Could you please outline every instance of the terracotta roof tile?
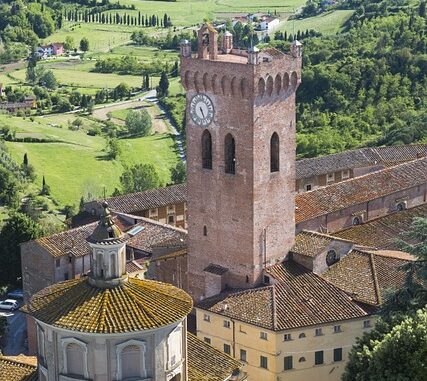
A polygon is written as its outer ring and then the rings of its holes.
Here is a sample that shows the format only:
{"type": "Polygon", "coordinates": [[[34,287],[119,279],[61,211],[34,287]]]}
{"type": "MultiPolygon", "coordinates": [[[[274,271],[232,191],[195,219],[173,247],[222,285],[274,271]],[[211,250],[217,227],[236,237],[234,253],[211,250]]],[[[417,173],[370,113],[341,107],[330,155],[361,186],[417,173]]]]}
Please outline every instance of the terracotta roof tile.
{"type": "MultiPolygon", "coordinates": [[[[164,224],[142,217],[136,217],[138,221],[136,225],[128,223],[128,219],[117,216],[113,219],[123,231],[129,232],[131,228],[138,226],[144,228],[134,235],[126,234],[125,237],[127,245],[131,248],[143,251],[148,253],[152,252],[153,247],[168,246],[172,241],[176,243],[180,242],[185,244],[186,240],[186,231],[169,225],[164,224]]],[[[91,235],[98,223],[98,221],[90,224],[82,226],[59,233],[37,239],[34,241],[43,247],[54,257],[58,257],[70,254],[75,257],[79,257],[87,255],[91,253],[91,249],[86,239],[91,235]]]]}
{"type": "Polygon", "coordinates": [[[29,364],[27,360],[14,357],[0,356],[0,380],[5,381],[38,381],[37,366],[29,364]]]}
{"type": "Polygon", "coordinates": [[[319,233],[315,232],[307,231],[303,231],[296,235],[295,239],[295,243],[290,251],[294,253],[310,257],[314,257],[318,254],[323,251],[334,241],[334,237],[319,233]]]}
{"type": "MultiPolygon", "coordinates": [[[[187,201],[187,188],[186,184],[180,184],[156,189],[113,197],[106,199],[111,210],[126,213],[132,213],[174,204],[183,203],[187,201]]],[[[97,201],[101,204],[104,200],[97,201]]]]}
{"type": "Polygon", "coordinates": [[[324,279],[345,291],[355,299],[361,302],[373,305],[377,305],[381,304],[386,293],[390,289],[401,287],[404,281],[405,273],[399,268],[409,261],[398,257],[393,253],[389,256],[385,251],[378,254],[374,252],[369,252],[357,250],[352,250],[351,252],[329,268],[322,276],[324,279]]]}
{"type": "Polygon", "coordinates": [[[427,203],[413,208],[397,212],[372,220],[360,225],[350,227],[350,228],[331,234],[337,237],[350,240],[359,245],[375,247],[381,249],[395,250],[399,249],[397,238],[403,239],[407,241],[409,239],[401,237],[401,234],[409,231],[414,217],[427,217],[427,203]]]}
{"type": "Polygon", "coordinates": [[[188,375],[189,381],[227,381],[234,371],[242,368],[242,364],[225,353],[219,351],[190,333],[187,333],[188,361],[188,375]]]}
{"type": "Polygon", "coordinates": [[[104,289],[93,287],[84,279],[66,281],[52,285],[35,294],[22,309],[36,319],[54,326],[74,331],[93,333],[118,333],[139,331],[161,327],[179,321],[189,314],[192,308],[192,298],[182,290],[169,284],[148,280],[141,280],[130,278],[121,285],[110,289],[104,289]]]}
{"type": "Polygon", "coordinates": [[[365,316],[368,314],[344,292],[308,270],[292,261],[288,261],[271,267],[266,271],[279,282],[273,285],[235,292],[230,291],[200,302],[197,307],[265,328],[273,330],[282,330],[356,318],[365,316]]]}
{"type": "Polygon", "coordinates": [[[359,168],[378,165],[378,164],[386,166],[394,165],[415,159],[423,156],[427,156],[427,144],[415,144],[413,145],[405,145],[385,147],[370,147],[346,151],[340,153],[314,158],[301,159],[296,162],[296,177],[299,179],[354,168],[359,168]]]}
{"type": "Polygon", "coordinates": [[[296,203],[296,223],[312,219],[317,217],[374,199],[425,183],[427,180],[427,158],[423,158],[372,173],[308,192],[298,194],[295,199],[296,203]]]}

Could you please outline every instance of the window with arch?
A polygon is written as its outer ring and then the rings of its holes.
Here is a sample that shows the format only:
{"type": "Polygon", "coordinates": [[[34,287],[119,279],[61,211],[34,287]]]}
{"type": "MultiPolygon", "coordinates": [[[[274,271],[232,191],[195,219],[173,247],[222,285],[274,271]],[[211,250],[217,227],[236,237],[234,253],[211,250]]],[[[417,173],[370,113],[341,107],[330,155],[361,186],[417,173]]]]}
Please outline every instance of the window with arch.
{"type": "Polygon", "coordinates": [[[206,224],[203,228],[203,235],[206,236],[207,236],[207,229],[206,224]]]}
{"type": "Polygon", "coordinates": [[[134,340],[130,340],[121,344],[117,345],[116,349],[117,359],[117,366],[118,378],[123,381],[137,379],[146,378],[147,374],[145,364],[145,357],[146,347],[145,342],[134,340]]]}
{"type": "Polygon", "coordinates": [[[300,340],[302,338],[304,338],[306,337],[305,333],[300,333],[299,336],[300,340]]]}
{"type": "Polygon", "coordinates": [[[235,154],[235,140],[231,134],[227,134],[225,138],[224,150],[225,164],[225,172],[231,174],[235,174],[236,159],[235,154]]]}
{"type": "Polygon", "coordinates": [[[352,221],[352,225],[360,225],[362,223],[362,219],[361,216],[357,216],[353,217],[352,221]]]}
{"type": "Polygon", "coordinates": [[[206,169],[212,169],[212,140],[210,132],[207,130],[205,130],[202,135],[202,167],[206,169]]]}
{"type": "Polygon", "coordinates": [[[63,372],[67,375],[78,378],[88,378],[87,359],[87,347],[86,343],[76,339],[72,338],[67,338],[62,341],[63,355],[63,372]]]}
{"type": "Polygon", "coordinates": [[[306,361],[305,357],[300,357],[299,360],[300,364],[302,362],[304,362],[306,361]]]}
{"type": "Polygon", "coordinates": [[[270,168],[271,172],[278,172],[279,170],[279,139],[278,135],[275,131],[271,137],[270,144],[270,168]]]}

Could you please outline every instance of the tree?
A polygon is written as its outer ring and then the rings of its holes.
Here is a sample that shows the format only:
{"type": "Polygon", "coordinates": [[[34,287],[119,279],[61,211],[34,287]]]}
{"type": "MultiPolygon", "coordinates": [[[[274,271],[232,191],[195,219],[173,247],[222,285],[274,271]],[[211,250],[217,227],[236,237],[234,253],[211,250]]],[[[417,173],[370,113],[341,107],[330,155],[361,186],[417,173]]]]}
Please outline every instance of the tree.
{"type": "Polygon", "coordinates": [[[186,166],[184,162],[183,161],[179,161],[175,167],[171,169],[171,181],[175,184],[180,184],[185,182],[186,180],[186,166]]]}
{"type": "Polygon", "coordinates": [[[56,89],[58,85],[56,78],[52,70],[43,70],[42,74],[39,78],[39,83],[40,85],[49,89],[56,89]]]}
{"type": "Polygon", "coordinates": [[[119,141],[117,138],[111,138],[107,140],[107,145],[106,149],[107,153],[107,157],[112,160],[113,160],[117,159],[121,152],[121,149],[119,141]]]}
{"type": "Polygon", "coordinates": [[[63,209],[63,213],[64,213],[66,219],[68,219],[72,217],[76,214],[75,210],[75,206],[73,205],[65,205],[63,209]]]}
{"type": "Polygon", "coordinates": [[[389,294],[382,307],[381,315],[388,319],[395,314],[406,313],[411,313],[427,304],[427,218],[417,217],[413,221],[411,228],[407,233],[404,233],[398,241],[399,247],[402,251],[410,253],[415,257],[415,261],[411,261],[402,267],[402,271],[406,271],[405,283],[403,287],[389,294]]]}
{"type": "Polygon", "coordinates": [[[23,159],[23,165],[26,166],[30,163],[28,161],[28,157],[27,153],[25,153],[23,159]]]}
{"type": "Polygon", "coordinates": [[[160,79],[159,84],[156,89],[157,93],[157,97],[162,98],[168,95],[169,83],[169,81],[167,75],[165,71],[163,71],[160,79]]]}
{"type": "Polygon", "coordinates": [[[179,75],[179,66],[178,61],[175,61],[173,71],[172,69],[172,73],[173,77],[178,77],[179,75]]]}
{"type": "Polygon", "coordinates": [[[152,126],[152,121],[150,116],[147,110],[143,109],[140,111],[134,110],[130,110],[127,114],[125,124],[130,134],[134,135],[138,135],[145,136],[149,134],[151,130],[152,126]]]}
{"type": "Polygon", "coordinates": [[[89,50],[89,40],[85,37],[83,37],[80,42],[80,44],[79,46],[81,51],[86,52],[89,50]]]}
{"type": "Polygon", "coordinates": [[[122,192],[127,193],[138,192],[162,186],[162,184],[155,168],[152,164],[137,164],[125,170],[120,178],[120,182],[122,187],[122,192]]]}
{"type": "Polygon", "coordinates": [[[42,230],[39,225],[24,214],[18,212],[14,212],[7,221],[0,232],[0,280],[1,284],[5,285],[9,284],[17,286],[22,282],[18,279],[21,277],[21,260],[19,244],[31,240],[38,238],[42,235],[42,230]]]}
{"type": "Polygon", "coordinates": [[[0,203],[10,206],[16,206],[18,202],[19,198],[19,194],[18,193],[20,188],[18,183],[14,177],[11,172],[4,168],[5,167],[0,166],[0,203]]]}
{"type": "Polygon", "coordinates": [[[75,44],[74,40],[72,36],[66,36],[64,44],[64,49],[67,50],[73,50],[75,48],[75,44]]]}
{"type": "Polygon", "coordinates": [[[35,67],[36,69],[36,59],[32,57],[28,60],[26,75],[27,82],[34,83],[37,81],[37,77],[35,67]]]}
{"type": "Polygon", "coordinates": [[[40,194],[43,195],[50,195],[50,187],[46,182],[45,176],[43,174],[42,183],[42,188],[40,194]]]}
{"type": "Polygon", "coordinates": [[[349,361],[346,366],[342,379],[344,381],[394,380],[423,381],[427,372],[427,365],[425,360],[427,356],[427,307],[409,316],[402,315],[398,318],[396,317],[389,323],[380,319],[373,330],[365,334],[358,340],[349,353],[349,361]]]}
{"type": "Polygon", "coordinates": [[[130,87],[125,83],[121,83],[115,87],[114,91],[117,97],[121,99],[125,97],[129,97],[130,95],[130,87]]]}

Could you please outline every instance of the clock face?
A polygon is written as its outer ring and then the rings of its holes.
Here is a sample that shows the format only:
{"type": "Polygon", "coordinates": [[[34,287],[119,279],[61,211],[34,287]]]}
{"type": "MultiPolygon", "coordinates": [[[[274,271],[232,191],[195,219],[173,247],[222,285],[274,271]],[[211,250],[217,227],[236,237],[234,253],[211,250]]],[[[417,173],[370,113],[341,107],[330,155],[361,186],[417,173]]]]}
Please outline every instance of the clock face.
{"type": "Polygon", "coordinates": [[[212,122],[214,115],[214,109],[213,104],[211,100],[207,95],[203,94],[196,94],[192,99],[190,103],[190,115],[192,119],[195,124],[201,127],[206,127],[212,122]]]}

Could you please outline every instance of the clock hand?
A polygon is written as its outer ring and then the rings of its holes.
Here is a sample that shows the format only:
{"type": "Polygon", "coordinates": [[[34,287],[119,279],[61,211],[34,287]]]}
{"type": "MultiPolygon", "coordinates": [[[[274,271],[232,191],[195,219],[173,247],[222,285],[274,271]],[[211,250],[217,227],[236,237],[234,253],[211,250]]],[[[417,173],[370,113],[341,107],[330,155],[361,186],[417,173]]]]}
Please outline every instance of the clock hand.
{"type": "Polygon", "coordinates": [[[199,109],[202,114],[203,118],[205,118],[204,112],[202,107],[199,107],[199,109]]]}

